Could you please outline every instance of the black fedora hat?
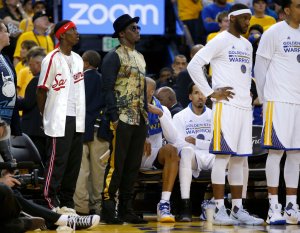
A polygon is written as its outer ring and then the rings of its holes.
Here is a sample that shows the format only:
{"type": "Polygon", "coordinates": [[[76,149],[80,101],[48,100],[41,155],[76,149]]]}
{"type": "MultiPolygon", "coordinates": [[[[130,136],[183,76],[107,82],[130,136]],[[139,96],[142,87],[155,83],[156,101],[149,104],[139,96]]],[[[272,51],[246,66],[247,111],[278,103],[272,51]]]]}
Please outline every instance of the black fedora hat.
{"type": "Polygon", "coordinates": [[[113,27],[115,31],[112,36],[114,38],[118,38],[119,36],[118,34],[129,25],[134,22],[138,23],[140,18],[139,17],[135,17],[133,18],[129,15],[127,14],[123,14],[125,15],[122,15],[115,20],[113,24],[113,27]]]}

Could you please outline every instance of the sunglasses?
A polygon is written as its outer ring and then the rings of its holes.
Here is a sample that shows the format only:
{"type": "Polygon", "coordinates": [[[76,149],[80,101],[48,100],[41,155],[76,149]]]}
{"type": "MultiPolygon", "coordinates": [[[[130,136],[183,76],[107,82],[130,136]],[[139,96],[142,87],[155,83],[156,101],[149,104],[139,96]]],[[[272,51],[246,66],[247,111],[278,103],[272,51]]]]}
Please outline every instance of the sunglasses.
{"type": "Polygon", "coordinates": [[[135,32],[138,31],[136,30],[141,31],[141,27],[139,26],[131,26],[129,29],[133,32],[135,32]]]}

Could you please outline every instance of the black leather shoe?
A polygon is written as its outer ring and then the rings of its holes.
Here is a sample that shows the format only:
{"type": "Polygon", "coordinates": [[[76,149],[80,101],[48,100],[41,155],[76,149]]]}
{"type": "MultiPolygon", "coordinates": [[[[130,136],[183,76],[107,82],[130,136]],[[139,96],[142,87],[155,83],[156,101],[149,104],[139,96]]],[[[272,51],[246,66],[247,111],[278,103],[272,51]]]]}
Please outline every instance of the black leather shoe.
{"type": "Polygon", "coordinates": [[[123,222],[118,216],[116,208],[116,204],[114,200],[106,200],[102,201],[101,219],[101,221],[106,223],[109,224],[123,224],[123,222]]]}
{"type": "Polygon", "coordinates": [[[147,221],[135,214],[135,213],[132,206],[132,200],[120,200],[119,209],[119,215],[120,217],[124,222],[136,224],[145,224],[149,222],[147,221]]]}
{"type": "Polygon", "coordinates": [[[45,228],[45,221],[43,218],[35,217],[20,217],[18,218],[17,218],[5,223],[4,224],[1,228],[0,232],[11,233],[22,233],[31,230],[35,230],[41,228],[45,228]]]}
{"type": "Polygon", "coordinates": [[[136,224],[145,224],[149,222],[145,220],[137,215],[133,212],[133,211],[125,213],[122,217],[121,215],[121,217],[124,222],[136,224]]]}

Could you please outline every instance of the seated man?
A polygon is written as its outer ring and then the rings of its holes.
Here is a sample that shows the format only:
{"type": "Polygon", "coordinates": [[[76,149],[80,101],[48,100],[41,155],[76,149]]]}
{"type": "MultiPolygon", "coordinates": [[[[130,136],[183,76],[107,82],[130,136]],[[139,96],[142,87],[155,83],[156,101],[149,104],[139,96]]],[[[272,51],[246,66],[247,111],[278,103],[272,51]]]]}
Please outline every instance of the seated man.
{"type": "Polygon", "coordinates": [[[150,78],[146,78],[147,86],[148,113],[149,123],[148,136],[145,143],[144,152],[141,165],[142,168],[163,168],[163,184],[161,200],[157,206],[157,220],[161,222],[175,222],[175,218],[170,212],[170,198],[173,187],[178,171],[178,165],[179,159],[177,149],[170,144],[163,145],[163,133],[167,142],[172,143],[176,142],[177,133],[172,121],[171,115],[169,111],[166,107],[161,105],[159,101],[153,96],[156,86],[155,81],[150,78]]]}
{"type": "Polygon", "coordinates": [[[74,229],[83,229],[92,228],[98,225],[100,218],[98,215],[80,216],[76,216],[62,215],[36,204],[31,201],[26,200],[20,193],[15,190],[10,189],[15,186],[20,185],[20,182],[14,178],[8,173],[1,178],[0,179],[0,204],[1,208],[0,217],[1,232],[12,233],[18,233],[24,232],[28,230],[32,230],[43,227],[45,223],[50,226],[54,225],[59,226],[68,226],[74,229]],[[35,217],[30,218],[26,217],[20,217],[20,212],[23,211],[28,214],[35,217]]]}
{"type": "Polygon", "coordinates": [[[176,94],[174,90],[172,88],[168,87],[160,87],[156,92],[156,96],[157,98],[163,106],[166,106],[170,112],[172,116],[172,117],[177,113],[183,109],[180,103],[177,102],[176,94]]]}
{"type": "Polygon", "coordinates": [[[201,170],[207,170],[211,169],[214,162],[215,156],[209,153],[209,147],[212,136],[211,129],[212,110],[205,106],[206,98],[195,84],[191,83],[188,88],[190,103],[185,109],[175,115],[173,119],[174,124],[178,132],[178,135],[176,145],[179,151],[180,155],[179,175],[181,194],[183,208],[180,216],[179,221],[189,222],[192,221],[192,217],[190,199],[190,188],[193,174],[195,178],[199,176],[201,170]]]}

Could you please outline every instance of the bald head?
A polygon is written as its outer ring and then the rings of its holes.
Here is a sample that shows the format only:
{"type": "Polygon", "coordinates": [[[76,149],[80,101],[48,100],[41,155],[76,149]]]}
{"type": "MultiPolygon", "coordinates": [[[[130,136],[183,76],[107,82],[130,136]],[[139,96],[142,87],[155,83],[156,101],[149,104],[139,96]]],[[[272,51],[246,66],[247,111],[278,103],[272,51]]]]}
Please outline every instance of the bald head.
{"type": "Polygon", "coordinates": [[[173,89],[169,87],[161,87],[163,88],[159,88],[156,93],[156,97],[158,98],[162,105],[166,106],[167,108],[171,108],[173,105],[177,103],[176,96],[176,95],[173,89]]]}
{"type": "Polygon", "coordinates": [[[148,77],[146,77],[147,93],[147,99],[148,103],[151,103],[152,98],[154,94],[156,87],[156,83],[152,78],[148,77]]]}
{"type": "Polygon", "coordinates": [[[193,57],[198,51],[204,47],[202,44],[197,44],[193,46],[190,52],[190,57],[193,58],[193,57]]]}

